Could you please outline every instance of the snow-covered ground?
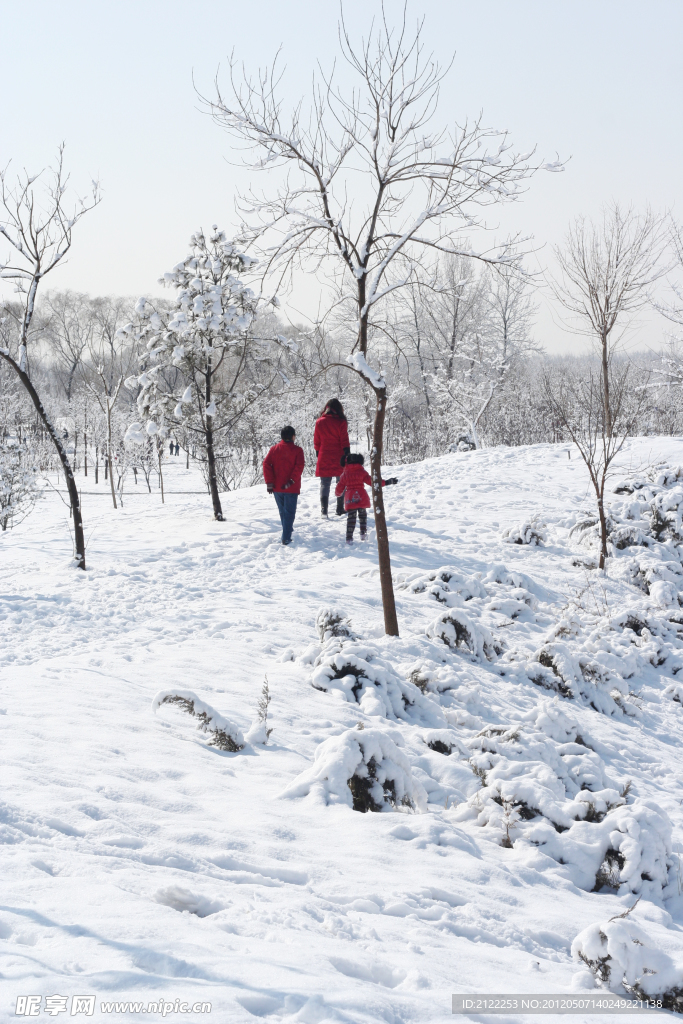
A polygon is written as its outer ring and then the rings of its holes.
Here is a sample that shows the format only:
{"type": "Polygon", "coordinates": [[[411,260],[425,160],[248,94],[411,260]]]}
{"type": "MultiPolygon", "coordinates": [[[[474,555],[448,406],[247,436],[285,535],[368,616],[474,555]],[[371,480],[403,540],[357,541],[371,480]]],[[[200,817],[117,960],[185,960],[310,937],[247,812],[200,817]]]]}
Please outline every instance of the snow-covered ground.
{"type": "MultiPolygon", "coordinates": [[[[461,453],[395,470],[401,484],[386,493],[401,638],[385,638],[374,543],[345,545],[342,521],[319,519],[316,480],[305,480],[291,548],[281,547],[275,504],[262,487],[224,495],[225,524],[211,521],[209,496],[169,493],[202,488],[197,473],[169,459],[165,506],[139,484],[116,512],[81,479],[89,563],[86,574],[71,568],[67,510],[56,495],[45,498],[24,524],[2,537],[0,728],[2,732],[0,963],[0,1018],[13,1020],[18,995],[97,995],[94,1019],[161,1020],[155,1012],[103,1013],[101,1002],[211,1002],[212,1014],[168,1014],[172,1019],[287,1022],[450,1021],[452,992],[587,994],[594,977],[575,957],[611,956],[613,990],[623,974],[675,987],[683,960],[682,785],[683,658],[680,561],[671,542],[623,546],[602,578],[591,568],[590,529],[569,531],[593,505],[583,464],[562,445],[461,453]],[[238,740],[249,732],[266,675],[271,693],[269,744],[252,739],[237,753],[210,744],[216,735],[173,702],[152,706],[157,693],[191,692],[238,740]],[[541,545],[510,543],[534,518],[541,545]],[[356,794],[387,813],[355,812],[348,778],[356,794]]],[[[647,524],[632,504],[641,495],[677,516],[677,480],[655,467],[683,464],[683,439],[648,439],[630,442],[615,476],[642,484],[634,493],[610,494],[616,519],[637,544],[647,524]]],[[[512,1014],[475,1020],[526,1020],[512,1014]]]]}

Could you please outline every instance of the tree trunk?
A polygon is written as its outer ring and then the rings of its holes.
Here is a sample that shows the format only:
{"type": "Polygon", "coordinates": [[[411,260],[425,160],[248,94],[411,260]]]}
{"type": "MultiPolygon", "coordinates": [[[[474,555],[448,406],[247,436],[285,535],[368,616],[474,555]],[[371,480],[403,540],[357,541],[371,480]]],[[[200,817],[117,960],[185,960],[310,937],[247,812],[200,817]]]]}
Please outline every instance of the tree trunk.
{"type": "Polygon", "coordinates": [[[378,553],[378,559],[385,628],[385,634],[398,637],[399,633],[391,569],[389,541],[384,507],[381,466],[382,460],[384,427],[386,412],[386,388],[375,389],[376,403],[370,463],[371,463],[372,493],[378,553]]]}
{"type": "Polygon", "coordinates": [[[117,505],[113,475],[113,470],[111,454],[111,417],[109,413],[107,417],[107,429],[108,433],[107,440],[107,463],[112,499],[114,508],[117,509],[117,505]]]}
{"type": "Polygon", "coordinates": [[[610,403],[609,384],[608,335],[603,335],[601,339],[602,347],[602,367],[603,389],[603,403],[604,409],[605,431],[607,436],[611,438],[613,429],[610,403]]]}
{"type": "MultiPolygon", "coordinates": [[[[215,521],[224,521],[220,499],[217,480],[215,456],[213,441],[212,416],[206,415],[205,437],[208,465],[208,480],[215,521]]],[[[211,387],[212,375],[210,361],[206,376],[205,400],[207,408],[211,401],[211,387]]]]}
{"type": "Polygon", "coordinates": [[[598,510],[600,526],[600,540],[601,546],[599,562],[599,569],[604,570],[607,557],[607,526],[604,508],[603,498],[600,494],[598,497],[598,510]]]}
{"type": "Polygon", "coordinates": [[[160,443],[158,446],[158,468],[162,503],[166,504],[165,503],[164,490],[162,468],[162,446],[160,443]]]}
{"type": "Polygon", "coordinates": [[[85,570],[86,566],[85,557],[85,543],[79,496],[72,470],[67,453],[43,406],[42,402],[27,373],[10,357],[5,355],[4,357],[17,374],[33,403],[37,413],[54,444],[61,462],[65,477],[69,498],[74,527],[75,558],[80,569],[85,570]]]}
{"type": "Polygon", "coordinates": [[[208,424],[208,422],[211,417],[207,417],[207,425],[205,432],[205,437],[208,466],[208,477],[209,489],[213,505],[214,517],[217,521],[224,521],[224,517],[220,500],[217,480],[215,456],[213,442],[213,433],[208,424]]]}
{"type": "Polygon", "coordinates": [[[86,478],[88,474],[88,459],[87,436],[87,432],[84,432],[84,474],[86,478]]]}

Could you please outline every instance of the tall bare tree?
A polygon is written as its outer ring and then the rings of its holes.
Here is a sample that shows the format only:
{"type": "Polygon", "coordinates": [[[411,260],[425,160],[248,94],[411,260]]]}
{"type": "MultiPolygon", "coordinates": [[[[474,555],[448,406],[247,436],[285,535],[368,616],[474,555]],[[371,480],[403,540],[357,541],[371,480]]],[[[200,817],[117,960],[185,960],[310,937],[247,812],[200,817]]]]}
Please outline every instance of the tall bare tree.
{"type": "Polygon", "coordinates": [[[596,375],[590,365],[585,373],[575,367],[565,366],[554,371],[546,369],[543,376],[543,384],[546,396],[559,422],[576,446],[587,468],[596,497],[600,538],[599,570],[604,570],[608,554],[608,524],[604,505],[605,485],[613,462],[632,433],[646,402],[647,387],[633,389],[629,362],[611,363],[608,368],[611,378],[606,389],[602,377],[602,367],[596,375]],[[604,402],[605,393],[609,396],[609,405],[606,414],[604,402]]]}
{"type": "Polygon", "coordinates": [[[32,176],[24,171],[13,185],[7,184],[7,170],[0,172],[0,234],[10,245],[11,253],[6,262],[0,265],[0,277],[14,281],[16,290],[21,297],[21,314],[18,319],[17,346],[16,351],[0,347],[0,356],[11,366],[29,395],[40,418],[56,449],[65,475],[74,527],[75,557],[80,568],[85,570],[85,543],[79,497],[71,465],[60,434],[53,424],[36,387],[30,368],[30,348],[37,292],[44,278],[59,265],[71,248],[73,226],[100,201],[99,186],[94,181],[89,199],[77,201],[71,209],[67,209],[65,199],[69,178],[64,169],[63,160],[64,147],[60,146],[55,166],[49,169],[41,193],[33,187],[42,174],[32,176]]]}
{"type": "Polygon", "coordinates": [[[94,397],[103,414],[106,430],[106,459],[113,506],[117,508],[113,468],[112,417],[125,381],[137,367],[138,350],[136,345],[120,328],[129,321],[131,311],[126,299],[106,297],[96,299],[90,303],[92,327],[87,346],[87,360],[83,362],[82,373],[85,385],[94,397]]]}
{"type": "MultiPolygon", "coordinates": [[[[266,251],[265,272],[281,282],[295,267],[325,271],[341,292],[351,322],[356,322],[349,347],[349,364],[374,394],[375,408],[370,460],[380,576],[386,633],[399,635],[391,572],[389,542],[381,483],[381,470],[388,387],[378,366],[372,367],[367,359],[376,359],[376,317],[383,299],[412,281],[422,261],[439,253],[503,262],[515,259],[513,244],[494,250],[476,252],[461,238],[481,225],[481,209],[516,198],[535,168],[528,163],[532,155],[513,152],[506,133],[484,128],[480,120],[446,129],[434,126],[440,85],[445,73],[424,50],[421,24],[410,34],[404,19],[396,30],[389,25],[384,4],[377,24],[358,48],[352,44],[342,17],[339,48],[357,84],[344,91],[322,69],[314,84],[307,112],[301,103],[287,114],[278,95],[280,76],[275,63],[252,81],[231,62],[229,91],[224,93],[217,79],[214,98],[205,100],[217,124],[255,155],[248,165],[269,172],[269,192],[244,196],[243,211],[255,223],[252,234],[271,243],[266,251]],[[272,170],[276,168],[287,169],[277,185],[272,170]]],[[[561,169],[560,164],[547,164],[547,169],[561,169]]]]}
{"type": "Polygon", "coordinates": [[[55,357],[60,370],[64,376],[63,385],[67,401],[71,401],[74,381],[77,372],[92,339],[94,324],[91,302],[88,295],[68,291],[48,292],[42,304],[42,312],[47,319],[46,340],[55,357]]]}
{"type": "Polygon", "coordinates": [[[578,217],[570,227],[563,247],[555,247],[555,253],[559,266],[559,275],[550,281],[553,294],[567,313],[572,327],[578,332],[593,338],[597,344],[601,360],[601,379],[603,390],[603,409],[607,433],[611,434],[613,427],[609,390],[610,382],[610,363],[617,344],[636,315],[652,302],[652,286],[667,270],[660,262],[665,240],[663,220],[649,209],[638,215],[630,208],[623,210],[617,202],[603,208],[601,221],[596,224],[584,217],[578,217]]]}

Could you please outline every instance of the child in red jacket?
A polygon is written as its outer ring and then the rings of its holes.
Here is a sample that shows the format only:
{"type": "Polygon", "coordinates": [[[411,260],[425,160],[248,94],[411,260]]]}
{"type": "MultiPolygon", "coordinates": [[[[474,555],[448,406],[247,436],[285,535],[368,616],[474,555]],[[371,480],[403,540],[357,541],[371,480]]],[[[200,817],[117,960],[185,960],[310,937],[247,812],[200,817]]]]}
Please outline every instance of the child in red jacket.
{"type": "MultiPolygon", "coordinates": [[[[373,485],[370,475],[363,469],[364,457],[361,453],[351,453],[346,456],[345,467],[334,491],[337,497],[344,495],[344,507],[347,512],[347,521],[346,540],[349,544],[353,542],[353,535],[355,528],[357,515],[360,523],[360,540],[367,540],[367,509],[371,506],[370,498],[365,489],[365,484],[373,485]]],[[[382,486],[397,484],[399,480],[396,477],[381,481],[382,486]]]]}

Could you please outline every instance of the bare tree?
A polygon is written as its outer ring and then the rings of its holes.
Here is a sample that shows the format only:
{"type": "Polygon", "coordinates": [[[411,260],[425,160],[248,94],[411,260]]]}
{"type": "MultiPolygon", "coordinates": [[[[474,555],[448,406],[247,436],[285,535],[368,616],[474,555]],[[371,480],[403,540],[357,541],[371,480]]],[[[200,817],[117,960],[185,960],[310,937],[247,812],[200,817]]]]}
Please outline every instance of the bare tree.
{"type": "Polygon", "coordinates": [[[617,202],[604,208],[601,223],[595,224],[583,217],[578,217],[568,231],[564,247],[554,249],[561,273],[550,282],[553,293],[569,316],[575,330],[592,338],[597,342],[601,360],[601,375],[606,432],[610,435],[613,428],[609,390],[610,382],[610,362],[616,346],[635,316],[652,302],[651,287],[668,269],[659,264],[665,241],[662,218],[655,215],[649,208],[642,214],[637,214],[630,208],[623,211],[617,202]]]}
{"type": "Polygon", "coordinates": [[[546,368],[543,378],[545,394],[560,423],[578,449],[587,468],[596,497],[600,535],[599,569],[604,570],[607,557],[608,525],[604,505],[605,487],[611,465],[631,434],[646,401],[647,386],[639,387],[634,393],[631,380],[631,368],[627,361],[618,365],[613,363],[607,368],[612,376],[606,389],[602,377],[602,367],[596,375],[591,367],[583,374],[565,366],[554,372],[546,368]],[[604,402],[605,393],[609,396],[610,404],[606,414],[604,402]]]}
{"type": "Polygon", "coordinates": [[[47,341],[56,358],[58,365],[64,376],[63,385],[67,400],[71,402],[74,379],[92,338],[94,323],[89,295],[67,291],[48,293],[42,305],[43,313],[49,318],[46,333],[47,341]]]}
{"type": "Polygon", "coordinates": [[[88,359],[83,365],[83,376],[85,385],[96,400],[103,414],[106,427],[106,459],[113,506],[117,508],[113,469],[112,417],[124,383],[137,366],[137,347],[119,328],[129,320],[129,309],[124,299],[100,298],[92,302],[92,328],[87,347],[88,359]]]}
{"type": "Polygon", "coordinates": [[[514,153],[506,133],[485,129],[479,120],[446,130],[432,130],[443,72],[423,48],[420,24],[411,36],[404,21],[396,31],[389,27],[384,6],[378,24],[358,49],[353,47],[342,18],[340,30],[340,51],[356,78],[357,88],[343,93],[323,70],[313,87],[308,115],[300,103],[287,115],[277,94],[281,78],[275,64],[254,81],[240,74],[231,61],[230,94],[224,95],[217,79],[215,97],[205,101],[218,124],[256,156],[249,165],[268,171],[271,182],[273,168],[287,168],[287,173],[269,193],[244,196],[244,213],[254,221],[254,237],[271,237],[264,272],[280,282],[299,266],[316,271],[324,267],[340,291],[340,299],[355,327],[350,341],[349,364],[374,394],[375,406],[371,455],[372,492],[386,633],[398,635],[389,546],[381,482],[381,469],[388,390],[383,374],[367,360],[376,353],[378,307],[387,296],[410,283],[424,258],[441,253],[499,262],[514,259],[513,243],[496,250],[474,252],[461,238],[480,225],[480,209],[517,197],[533,170],[527,154],[514,153]]]}
{"type": "Polygon", "coordinates": [[[63,146],[59,147],[56,165],[50,170],[41,195],[35,193],[34,184],[41,176],[22,172],[14,186],[7,185],[6,171],[0,172],[0,201],[4,214],[0,222],[0,233],[12,247],[13,253],[4,264],[0,264],[0,278],[13,280],[21,297],[21,316],[18,326],[18,346],[14,353],[8,348],[0,348],[0,356],[11,366],[29,395],[41,420],[57,451],[65,476],[73,520],[76,561],[81,569],[85,569],[85,543],[78,490],[66,449],[46,410],[31,374],[29,350],[38,289],[42,281],[63,259],[71,247],[73,226],[100,201],[99,186],[94,182],[89,200],[79,200],[70,212],[65,208],[65,194],[69,179],[63,167],[63,146]]]}

